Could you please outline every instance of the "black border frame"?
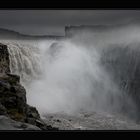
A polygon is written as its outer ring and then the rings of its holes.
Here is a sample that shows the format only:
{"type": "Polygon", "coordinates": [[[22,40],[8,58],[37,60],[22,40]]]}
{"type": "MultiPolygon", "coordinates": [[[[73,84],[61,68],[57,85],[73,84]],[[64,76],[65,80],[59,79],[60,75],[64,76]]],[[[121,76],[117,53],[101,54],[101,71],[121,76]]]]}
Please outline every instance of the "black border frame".
{"type": "Polygon", "coordinates": [[[111,10],[115,10],[120,9],[118,10],[131,9],[133,10],[140,9],[140,2],[138,1],[132,0],[134,1],[126,0],[90,0],[73,0],[75,1],[69,0],[33,0],[4,0],[0,2],[0,9],[3,10],[31,10],[29,9],[36,10],[42,10],[51,9],[49,10],[56,9],[54,10],[65,9],[71,10],[69,9],[81,9],[81,10],[85,9],[106,10],[106,9],[111,10]]]}
{"type": "MultiPolygon", "coordinates": [[[[90,1],[90,2],[86,0],[87,1],[69,1],[67,0],[63,1],[59,0],[53,1],[55,0],[46,1],[48,0],[40,1],[35,0],[33,1],[29,1],[22,0],[24,1],[19,0],[15,1],[16,0],[9,0],[9,2],[6,0],[4,0],[0,2],[0,10],[140,10],[140,6],[138,0],[137,2],[133,1],[132,2],[128,0],[129,1],[124,1],[118,2],[120,1],[114,0],[110,1],[106,0],[101,1],[97,0],[90,1]]],[[[75,137],[75,133],[79,139],[79,135],[83,136],[86,136],[85,138],[88,139],[87,136],[92,136],[95,138],[97,136],[98,139],[102,135],[104,140],[105,138],[103,134],[108,134],[108,136],[112,136],[109,134],[122,134],[123,131],[123,134],[124,138],[127,138],[128,134],[132,134],[133,131],[135,135],[137,131],[138,132],[140,132],[140,130],[132,130],[134,131],[128,130],[105,130],[77,131],[52,131],[15,131],[3,130],[5,131],[0,131],[0,137],[4,137],[4,139],[7,139],[7,137],[11,139],[13,135],[14,140],[17,137],[19,139],[23,138],[24,140],[27,135],[27,139],[30,136],[38,139],[42,139],[39,137],[45,137],[45,139],[49,137],[48,136],[52,139],[55,135],[58,139],[57,135],[58,137],[59,135],[58,134],[62,135],[65,139],[72,138],[67,136],[66,134],[72,133],[75,137]]],[[[134,135],[131,135],[133,139],[134,139],[134,135]]],[[[105,137],[108,138],[110,137],[105,137]]]]}

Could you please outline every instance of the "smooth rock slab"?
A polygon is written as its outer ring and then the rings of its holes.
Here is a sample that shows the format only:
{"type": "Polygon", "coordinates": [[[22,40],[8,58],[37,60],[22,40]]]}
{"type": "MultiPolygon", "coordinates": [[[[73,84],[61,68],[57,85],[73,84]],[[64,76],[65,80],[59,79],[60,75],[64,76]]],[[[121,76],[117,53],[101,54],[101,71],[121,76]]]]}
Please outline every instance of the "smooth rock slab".
{"type": "Polygon", "coordinates": [[[1,115],[0,118],[0,130],[42,130],[36,126],[30,124],[18,122],[11,119],[5,116],[1,115]]]}

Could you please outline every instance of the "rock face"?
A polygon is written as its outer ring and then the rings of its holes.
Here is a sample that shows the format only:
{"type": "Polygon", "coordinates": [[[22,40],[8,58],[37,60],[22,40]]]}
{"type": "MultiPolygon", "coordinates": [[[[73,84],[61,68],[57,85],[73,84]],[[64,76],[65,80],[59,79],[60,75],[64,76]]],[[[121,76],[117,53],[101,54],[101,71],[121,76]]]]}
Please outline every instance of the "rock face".
{"type": "Polygon", "coordinates": [[[27,106],[26,99],[26,92],[23,86],[21,86],[19,82],[19,78],[17,75],[5,74],[0,74],[0,115],[4,115],[10,118],[8,120],[10,119],[24,123],[26,123],[31,124],[36,126],[39,124],[35,122],[38,121],[40,121],[40,116],[36,108],[32,107],[28,105],[27,106]]]}
{"type": "Polygon", "coordinates": [[[2,115],[0,115],[0,130],[42,130],[40,128],[34,125],[29,124],[17,121],[13,120],[6,116],[2,115]]]}
{"type": "Polygon", "coordinates": [[[42,129],[45,130],[56,130],[56,128],[53,128],[44,123],[41,119],[39,114],[35,107],[29,106],[26,101],[26,91],[24,87],[20,84],[20,77],[17,75],[10,74],[9,62],[9,58],[7,46],[0,44],[0,127],[1,125],[0,129],[13,129],[17,130],[17,127],[15,127],[16,126],[18,126],[22,125],[22,127],[19,127],[20,130],[25,130],[27,127],[27,129],[38,130],[42,129]],[[4,117],[1,116],[5,115],[4,116],[4,117]],[[13,123],[14,125],[14,126],[13,128],[13,123]]]}
{"type": "Polygon", "coordinates": [[[0,73],[9,73],[10,72],[9,61],[10,63],[9,59],[9,56],[7,46],[0,43],[0,73]]]}
{"type": "Polygon", "coordinates": [[[26,94],[25,89],[21,86],[17,80],[17,76],[6,74],[1,74],[0,77],[0,101],[1,105],[5,108],[6,113],[13,119],[17,120],[24,121],[26,117],[26,94]]]}

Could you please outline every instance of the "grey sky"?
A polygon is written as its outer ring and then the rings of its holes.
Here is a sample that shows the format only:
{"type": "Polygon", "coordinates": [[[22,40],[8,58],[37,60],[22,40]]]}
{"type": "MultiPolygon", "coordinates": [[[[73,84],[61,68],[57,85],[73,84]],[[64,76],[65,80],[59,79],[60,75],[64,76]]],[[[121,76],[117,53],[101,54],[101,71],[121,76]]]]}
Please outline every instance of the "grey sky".
{"type": "Polygon", "coordinates": [[[98,24],[102,25],[107,24],[121,24],[129,22],[135,20],[139,20],[140,14],[140,10],[0,10],[0,28],[6,28],[10,29],[26,34],[32,34],[41,35],[48,34],[55,35],[53,34],[59,35],[63,35],[64,31],[64,27],[67,25],[93,25],[98,24]]]}

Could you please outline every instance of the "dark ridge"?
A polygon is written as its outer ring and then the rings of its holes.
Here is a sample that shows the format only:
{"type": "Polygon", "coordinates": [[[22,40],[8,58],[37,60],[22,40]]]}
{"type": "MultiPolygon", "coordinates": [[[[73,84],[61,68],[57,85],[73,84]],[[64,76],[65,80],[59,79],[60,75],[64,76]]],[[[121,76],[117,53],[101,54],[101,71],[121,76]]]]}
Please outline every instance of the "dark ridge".
{"type": "Polygon", "coordinates": [[[82,31],[96,32],[100,32],[108,30],[116,29],[120,29],[124,27],[124,26],[127,27],[132,26],[136,25],[134,26],[139,26],[140,21],[139,17],[138,19],[132,20],[131,20],[128,22],[124,24],[102,25],[74,25],[74,26],[72,25],[63,27],[65,28],[65,34],[64,36],[60,35],[33,35],[20,33],[16,31],[10,29],[0,28],[0,39],[21,39],[25,40],[23,39],[31,40],[36,39],[34,40],[39,39],[65,39],[63,38],[68,37],[76,33],[78,33],[82,31]]]}
{"type": "Polygon", "coordinates": [[[61,39],[65,37],[63,36],[49,35],[30,35],[19,33],[19,32],[8,29],[0,28],[0,39],[61,39]]]}
{"type": "Polygon", "coordinates": [[[139,24],[140,26],[140,19],[136,19],[134,20],[130,20],[129,22],[121,24],[104,25],[79,25],[75,26],[77,25],[71,26],[65,26],[65,35],[66,37],[70,37],[78,33],[87,32],[92,32],[92,33],[96,32],[100,32],[109,31],[115,29],[120,29],[125,27],[125,28],[129,27],[134,26],[140,27],[139,24]]]}

